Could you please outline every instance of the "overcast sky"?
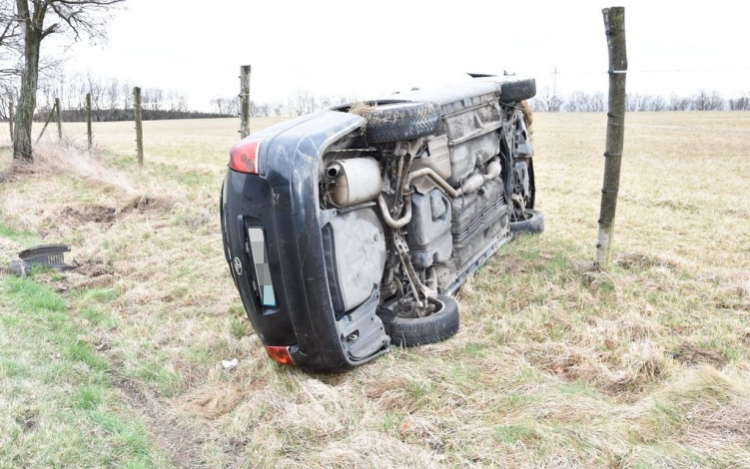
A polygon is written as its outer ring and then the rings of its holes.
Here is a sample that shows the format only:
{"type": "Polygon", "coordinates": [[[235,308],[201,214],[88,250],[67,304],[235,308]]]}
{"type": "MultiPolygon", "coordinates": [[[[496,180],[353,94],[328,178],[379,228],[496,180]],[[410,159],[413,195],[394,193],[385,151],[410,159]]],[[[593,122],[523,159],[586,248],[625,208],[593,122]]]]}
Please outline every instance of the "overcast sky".
{"type": "Polygon", "coordinates": [[[314,93],[363,97],[464,79],[462,72],[500,72],[507,70],[537,78],[538,90],[553,86],[553,69],[558,66],[557,87],[558,93],[606,91],[607,54],[601,8],[616,5],[626,6],[626,30],[629,65],[628,92],[659,94],[690,94],[701,88],[718,89],[726,98],[750,88],[750,63],[746,49],[750,44],[750,0],[704,2],[623,0],[615,4],[590,0],[566,2],[558,0],[479,1],[335,0],[299,1],[273,0],[128,0],[128,10],[118,12],[110,22],[108,43],[92,47],[85,41],[71,48],[67,70],[129,80],[142,87],[158,87],[187,94],[193,108],[207,109],[212,98],[237,95],[239,65],[252,64],[252,98],[258,101],[283,100],[296,91],[308,90],[314,93]]]}

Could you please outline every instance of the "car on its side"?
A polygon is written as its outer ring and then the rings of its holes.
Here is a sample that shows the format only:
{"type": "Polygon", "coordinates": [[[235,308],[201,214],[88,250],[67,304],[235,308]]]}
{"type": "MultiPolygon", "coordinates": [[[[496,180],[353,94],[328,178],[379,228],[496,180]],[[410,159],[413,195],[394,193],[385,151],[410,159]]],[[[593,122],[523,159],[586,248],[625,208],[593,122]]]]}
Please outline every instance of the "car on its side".
{"type": "Polygon", "coordinates": [[[431,343],[450,338],[459,329],[459,311],[453,295],[482,264],[517,232],[542,232],[543,216],[534,209],[535,191],[530,134],[531,112],[525,101],[535,96],[535,80],[512,77],[484,77],[432,90],[415,90],[375,100],[333,108],[296,118],[248,136],[231,148],[229,166],[221,192],[221,222],[226,259],[250,321],[272,359],[311,371],[342,371],[368,361],[387,351],[392,344],[410,346],[431,343]]]}

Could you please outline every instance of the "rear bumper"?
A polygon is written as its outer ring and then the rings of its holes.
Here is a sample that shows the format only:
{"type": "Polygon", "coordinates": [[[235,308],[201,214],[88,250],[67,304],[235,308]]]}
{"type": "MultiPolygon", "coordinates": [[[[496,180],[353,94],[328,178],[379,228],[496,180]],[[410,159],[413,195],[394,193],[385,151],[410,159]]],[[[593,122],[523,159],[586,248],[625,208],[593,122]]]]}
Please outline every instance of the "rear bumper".
{"type": "Polygon", "coordinates": [[[295,365],[311,371],[342,371],[359,364],[347,354],[338,331],[327,280],[320,219],[317,178],[319,162],[325,149],[343,136],[361,127],[363,119],[355,115],[328,111],[309,116],[283,131],[266,136],[258,158],[260,175],[250,175],[229,170],[225,178],[221,201],[221,213],[226,255],[235,282],[248,316],[264,345],[287,346],[295,365]],[[268,262],[275,291],[276,307],[263,306],[253,285],[254,265],[247,238],[247,228],[262,228],[265,233],[268,262]]]}

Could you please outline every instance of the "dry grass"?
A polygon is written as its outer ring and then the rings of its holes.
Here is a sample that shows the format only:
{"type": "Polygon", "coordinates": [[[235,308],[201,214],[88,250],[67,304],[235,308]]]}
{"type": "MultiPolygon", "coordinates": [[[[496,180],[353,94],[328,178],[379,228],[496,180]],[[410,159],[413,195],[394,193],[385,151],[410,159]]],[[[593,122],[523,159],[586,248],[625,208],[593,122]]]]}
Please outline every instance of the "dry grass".
{"type": "Polygon", "coordinates": [[[28,164],[15,162],[10,169],[9,174],[28,174],[43,178],[47,178],[62,175],[84,180],[94,185],[99,185],[132,195],[135,191],[127,175],[106,167],[103,163],[101,155],[95,146],[89,151],[82,145],[72,141],[67,141],[61,145],[55,142],[46,141],[35,147],[34,152],[35,164],[28,164]]]}
{"type": "Polygon", "coordinates": [[[362,116],[368,112],[376,108],[376,106],[363,102],[353,103],[348,112],[357,115],[362,116]]]}
{"type": "MultiPolygon", "coordinates": [[[[131,123],[95,125],[99,168],[131,187],[132,191],[95,171],[73,169],[18,174],[0,185],[0,262],[5,263],[15,251],[38,242],[68,242],[84,268],[66,275],[39,274],[34,279],[60,294],[67,319],[77,325],[73,337],[92,352],[75,366],[77,379],[66,368],[37,382],[33,371],[57,352],[70,368],[51,328],[59,308],[38,327],[18,301],[20,289],[7,283],[0,292],[0,390],[0,408],[11,418],[0,417],[0,443],[17,449],[0,456],[0,466],[26,465],[106,466],[133,459],[133,467],[469,467],[750,467],[750,353],[750,222],[750,159],[750,113],[629,114],[615,239],[616,261],[609,273],[591,270],[595,249],[606,119],[604,115],[534,115],[538,203],[546,218],[546,231],[541,237],[523,237],[506,246],[459,294],[463,322],[457,337],[443,343],[409,350],[395,350],[367,365],[340,376],[308,376],[268,361],[245,318],[223,259],[218,221],[218,192],[237,121],[146,122],[146,167],[140,171],[135,163],[131,123]],[[108,433],[103,414],[135,422],[127,445],[108,433]],[[69,423],[64,403],[72,393],[81,418],[69,423]],[[225,371],[220,361],[238,357],[239,367],[225,371]],[[108,461],[98,446],[117,456],[108,461]],[[34,399],[24,398],[23,390],[33,390],[34,399]],[[76,438],[54,438],[61,431],[76,438]]],[[[68,125],[66,132],[79,141],[83,126],[68,125]]]]}

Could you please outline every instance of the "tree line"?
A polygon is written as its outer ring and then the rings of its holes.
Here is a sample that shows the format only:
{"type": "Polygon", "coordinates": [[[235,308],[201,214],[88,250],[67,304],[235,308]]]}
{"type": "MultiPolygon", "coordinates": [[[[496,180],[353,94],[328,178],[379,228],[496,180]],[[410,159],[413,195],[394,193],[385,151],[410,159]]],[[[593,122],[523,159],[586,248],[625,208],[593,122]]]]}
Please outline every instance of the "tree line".
{"type": "MultiPolygon", "coordinates": [[[[631,112],[690,111],[737,111],[750,110],[750,91],[725,100],[718,91],[701,89],[694,94],[683,96],[674,93],[668,97],[638,93],[627,93],[626,98],[626,111],[631,112]]],[[[308,91],[298,91],[285,100],[261,101],[250,100],[250,117],[297,116],[336,106],[359,101],[357,97],[341,96],[316,95],[308,91]]],[[[567,95],[556,95],[546,88],[529,102],[536,112],[607,112],[607,96],[602,92],[590,93],[575,91],[567,95]]],[[[239,101],[237,97],[211,99],[212,112],[217,115],[232,116],[238,115],[239,101]]]]}
{"type": "MultiPolygon", "coordinates": [[[[56,99],[60,99],[61,115],[62,120],[68,122],[81,122],[86,120],[86,95],[91,94],[92,120],[99,122],[134,120],[134,106],[133,83],[127,80],[122,81],[117,78],[78,73],[67,75],[62,67],[56,66],[41,72],[36,97],[36,109],[33,120],[44,121],[53,108],[56,99]]],[[[141,89],[142,119],[147,120],[182,119],[220,117],[225,117],[230,114],[222,112],[201,112],[188,109],[188,97],[181,92],[154,87],[141,89]]],[[[9,84],[0,84],[0,119],[5,120],[9,118],[10,108],[18,99],[18,90],[9,84]]]]}
{"type": "MultiPolygon", "coordinates": [[[[299,116],[327,108],[359,101],[360,99],[353,96],[331,95],[317,95],[305,90],[292,93],[286,100],[278,100],[264,101],[250,100],[250,117],[259,117],[299,116]]],[[[239,112],[239,97],[216,98],[211,100],[212,112],[216,114],[237,116],[239,112]]]]}
{"type": "MultiPolygon", "coordinates": [[[[631,112],[691,111],[741,111],[750,110],[750,91],[743,93],[733,98],[725,99],[718,91],[702,89],[691,95],[683,96],[674,93],[667,97],[656,95],[637,93],[626,93],[626,111],[631,112]]],[[[603,92],[589,93],[581,91],[575,91],[566,96],[556,95],[546,88],[531,101],[532,108],[538,112],[605,112],[607,108],[607,97],[603,92]]]]}
{"type": "MultiPolygon", "coordinates": [[[[56,98],[60,99],[62,120],[68,122],[81,122],[86,120],[86,95],[91,93],[92,111],[92,120],[99,122],[114,121],[130,121],[134,119],[133,82],[112,77],[102,77],[87,73],[66,74],[63,68],[58,66],[45,69],[40,75],[36,101],[37,105],[33,120],[44,121],[53,108],[56,98]]],[[[694,94],[685,96],[674,94],[668,97],[630,92],[626,96],[626,111],[631,112],[688,111],[735,111],[750,110],[750,91],[733,98],[725,99],[718,91],[701,89],[694,94]]],[[[151,120],[235,117],[239,114],[239,97],[214,98],[210,102],[210,112],[189,111],[187,95],[179,92],[156,87],[141,89],[143,120],[151,120]]],[[[297,116],[323,109],[358,101],[358,97],[333,95],[316,95],[309,91],[297,91],[285,100],[260,101],[250,100],[250,117],[270,117],[297,116]]],[[[547,87],[529,102],[536,112],[605,112],[607,107],[607,96],[602,92],[590,93],[575,91],[567,95],[555,95],[547,87]]],[[[17,91],[6,83],[0,83],[0,120],[8,120],[11,103],[17,100],[17,91]]]]}

